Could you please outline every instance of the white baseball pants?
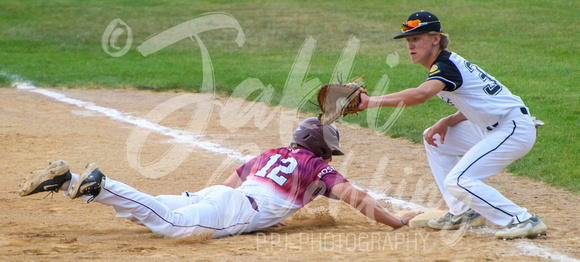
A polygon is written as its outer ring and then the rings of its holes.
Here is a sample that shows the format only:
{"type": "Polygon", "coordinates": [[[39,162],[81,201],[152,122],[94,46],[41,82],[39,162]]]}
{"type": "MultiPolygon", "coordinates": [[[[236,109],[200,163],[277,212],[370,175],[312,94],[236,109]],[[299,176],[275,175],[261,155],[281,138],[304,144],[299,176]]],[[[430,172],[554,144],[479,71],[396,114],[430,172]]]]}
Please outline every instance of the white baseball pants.
{"type": "Polygon", "coordinates": [[[185,193],[181,195],[163,195],[155,197],[141,192],[123,183],[107,178],[105,184],[100,193],[93,201],[114,207],[118,217],[127,218],[139,224],[145,225],[157,235],[161,237],[172,238],[180,238],[195,235],[200,235],[208,233],[212,234],[212,239],[231,235],[236,235],[254,230],[259,218],[259,214],[253,207],[246,195],[235,189],[221,185],[212,186],[195,193],[185,193]]]}
{"type": "Polygon", "coordinates": [[[525,221],[531,217],[526,208],[521,207],[513,203],[492,187],[484,183],[487,178],[499,172],[510,164],[528,153],[533,146],[536,136],[536,130],[531,117],[527,114],[523,114],[520,108],[515,108],[498,122],[497,126],[491,130],[482,129],[468,120],[459,123],[453,127],[449,127],[443,144],[440,143],[439,135],[436,135],[437,148],[424,142],[429,164],[437,184],[448,207],[451,214],[461,214],[471,207],[492,223],[502,226],[507,226],[514,218],[514,223],[525,221]]]}

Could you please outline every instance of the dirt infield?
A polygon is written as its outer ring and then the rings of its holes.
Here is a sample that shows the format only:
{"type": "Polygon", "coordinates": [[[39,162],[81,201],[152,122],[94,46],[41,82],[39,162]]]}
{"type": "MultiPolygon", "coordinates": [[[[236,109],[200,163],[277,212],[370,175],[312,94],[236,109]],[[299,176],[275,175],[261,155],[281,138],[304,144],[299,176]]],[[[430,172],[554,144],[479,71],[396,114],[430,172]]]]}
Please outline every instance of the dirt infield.
{"type": "MultiPolygon", "coordinates": [[[[148,194],[180,194],[184,191],[196,191],[213,184],[219,184],[240,165],[245,157],[255,155],[268,148],[289,145],[297,114],[290,110],[271,108],[237,99],[215,98],[207,94],[159,93],[128,90],[48,90],[65,96],[52,97],[35,89],[0,88],[0,165],[2,182],[0,186],[0,258],[4,261],[136,260],[267,261],[342,260],[382,261],[387,260],[419,261],[472,260],[545,260],[572,261],[580,258],[580,232],[576,217],[580,203],[580,196],[506,173],[495,175],[487,181],[513,201],[538,214],[549,228],[548,235],[532,240],[495,241],[493,234],[499,228],[488,223],[487,227],[449,232],[439,232],[424,228],[404,228],[394,231],[390,228],[370,221],[357,211],[337,201],[319,198],[288,219],[287,226],[240,236],[215,239],[197,237],[175,240],[158,238],[146,228],[115,217],[113,208],[63,197],[61,193],[52,195],[40,194],[22,198],[18,194],[18,184],[30,171],[43,168],[52,160],[65,159],[76,174],[82,171],[86,163],[95,162],[108,177],[127,183],[148,194]],[[140,125],[142,118],[158,124],[150,129],[140,125]],[[172,135],[175,130],[189,130],[194,136],[179,133],[172,135]],[[192,142],[180,138],[191,138],[192,142]]],[[[342,147],[347,155],[334,158],[333,165],[353,183],[369,191],[384,202],[386,208],[398,214],[408,209],[445,208],[430,173],[422,146],[400,139],[391,139],[364,129],[339,123],[342,147]]]]}

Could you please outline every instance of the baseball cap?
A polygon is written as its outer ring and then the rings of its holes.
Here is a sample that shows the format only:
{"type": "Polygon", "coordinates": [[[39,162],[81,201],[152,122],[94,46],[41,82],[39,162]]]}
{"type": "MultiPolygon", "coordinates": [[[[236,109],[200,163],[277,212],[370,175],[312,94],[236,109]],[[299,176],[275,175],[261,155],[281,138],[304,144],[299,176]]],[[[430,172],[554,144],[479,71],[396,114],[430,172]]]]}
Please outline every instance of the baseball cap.
{"type": "Polygon", "coordinates": [[[411,14],[407,20],[403,25],[401,31],[402,33],[394,37],[394,39],[398,39],[407,36],[416,35],[433,31],[437,32],[441,32],[441,27],[439,19],[433,14],[425,11],[419,11],[411,14]]]}

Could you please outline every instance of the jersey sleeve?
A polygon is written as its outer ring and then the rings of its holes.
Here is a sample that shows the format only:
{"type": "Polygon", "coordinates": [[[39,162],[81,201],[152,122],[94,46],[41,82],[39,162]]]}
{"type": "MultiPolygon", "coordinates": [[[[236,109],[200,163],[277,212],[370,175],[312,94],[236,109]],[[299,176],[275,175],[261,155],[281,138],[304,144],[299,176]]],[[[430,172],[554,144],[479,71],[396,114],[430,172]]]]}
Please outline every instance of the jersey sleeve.
{"type": "Polygon", "coordinates": [[[444,83],[446,87],[442,90],[451,92],[456,90],[461,87],[463,81],[460,73],[457,67],[451,61],[447,60],[441,61],[436,61],[432,66],[429,73],[429,76],[426,81],[433,80],[438,80],[444,83]]]}
{"type": "Polygon", "coordinates": [[[331,191],[332,186],[333,186],[340,183],[347,182],[349,181],[345,178],[337,171],[331,166],[330,165],[326,165],[326,167],[321,170],[318,174],[318,176],[321,182],[325,185],[324,196],[334,199],[338,199],[331,191]]]}
{"type": "Polygon", "coordinates": [[[254,165],[258,158],[256,157],[255,157],[238,168],[236,171],[238,175],[242,181],[245,181],[249,174],[250,175],[252,172],[253,167],[254,169],[254,165]]]}

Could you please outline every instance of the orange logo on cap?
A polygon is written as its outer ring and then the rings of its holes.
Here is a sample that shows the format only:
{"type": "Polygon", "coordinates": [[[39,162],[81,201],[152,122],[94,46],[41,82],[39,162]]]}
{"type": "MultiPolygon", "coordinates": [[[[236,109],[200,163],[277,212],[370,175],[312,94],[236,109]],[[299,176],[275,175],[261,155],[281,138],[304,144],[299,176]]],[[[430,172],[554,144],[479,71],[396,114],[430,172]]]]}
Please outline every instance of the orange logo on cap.
{"type": "Polygon", "coordinates": [[[407,26],[411,28],[416,28],[414,27],[420,26],[418,25],[422,22],[418,19],[416,20],[411,20],[407,21],[407,26]]]}

